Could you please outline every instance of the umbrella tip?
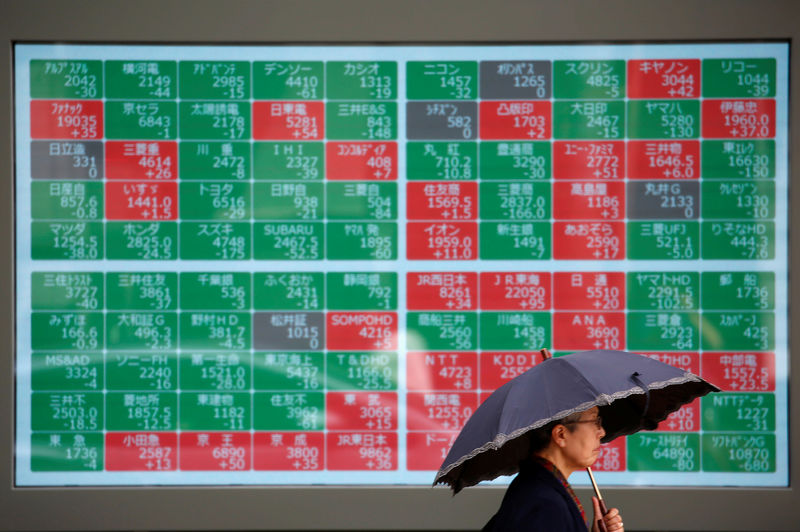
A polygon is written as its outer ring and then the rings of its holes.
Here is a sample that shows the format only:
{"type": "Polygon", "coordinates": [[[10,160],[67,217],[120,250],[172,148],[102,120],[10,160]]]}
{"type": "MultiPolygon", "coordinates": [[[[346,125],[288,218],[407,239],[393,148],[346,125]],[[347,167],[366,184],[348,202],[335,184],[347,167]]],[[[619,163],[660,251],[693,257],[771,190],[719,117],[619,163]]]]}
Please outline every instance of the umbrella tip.
{"type": "Polygon", "coordinates": [[[547,348],[543,348],[539,350],[542,357],[542,361],[548,360],[548,359],[552,358],[552,354],[547,348]]]}

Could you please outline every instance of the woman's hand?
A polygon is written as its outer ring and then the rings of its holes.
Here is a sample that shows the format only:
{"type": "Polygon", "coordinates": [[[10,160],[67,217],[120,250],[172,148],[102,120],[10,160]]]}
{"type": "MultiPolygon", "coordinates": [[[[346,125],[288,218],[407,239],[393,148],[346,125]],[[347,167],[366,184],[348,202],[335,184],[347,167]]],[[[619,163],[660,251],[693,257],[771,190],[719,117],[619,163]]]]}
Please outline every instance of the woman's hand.
{"type": "Polygon", "coordinates": [[[596,497],[592,497],[592,501],[594,510],[594,517],[593,521],[592,532],[602,532],[597,521],[601,520],[603,521],[607,532],[624,532],[623,522],[620,514],[617,508],[611,508],[604,517],[600,509],[599,501],[596,497]]]}

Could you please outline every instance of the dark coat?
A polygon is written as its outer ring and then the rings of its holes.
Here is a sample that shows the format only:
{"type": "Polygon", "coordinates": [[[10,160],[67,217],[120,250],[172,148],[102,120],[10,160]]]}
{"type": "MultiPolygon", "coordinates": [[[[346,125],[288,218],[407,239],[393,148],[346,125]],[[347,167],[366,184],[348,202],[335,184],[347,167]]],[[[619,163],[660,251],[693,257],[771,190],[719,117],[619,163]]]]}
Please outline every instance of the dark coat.
{"type": "Polygon", "coordinates": [[[520,472],[510,485],[505,495],[499,510],[482,530],[490,532],[507,532],[518,531],[541,532],[587,532],[587,525],[583,520],[580,511],[567,491],[558,479],[552,473],[536,462],[527,462],[522,468],[520,472]]]}

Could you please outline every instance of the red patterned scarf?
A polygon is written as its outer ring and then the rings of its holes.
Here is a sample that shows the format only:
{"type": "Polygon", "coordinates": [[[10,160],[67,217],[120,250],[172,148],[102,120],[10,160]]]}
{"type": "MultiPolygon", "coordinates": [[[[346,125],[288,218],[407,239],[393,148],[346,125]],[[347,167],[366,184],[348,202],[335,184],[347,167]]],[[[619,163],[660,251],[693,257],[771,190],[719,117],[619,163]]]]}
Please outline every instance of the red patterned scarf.
{"type": "Polygon", "coordinates": [[[586,515],[583,506],[568,482],[559,469],[550,461],[540,456],[533,456],[534,460],[547,470],[551,472],[561,483],[577,506],[580,512],[584,522],[586,522],[586,515]]]}

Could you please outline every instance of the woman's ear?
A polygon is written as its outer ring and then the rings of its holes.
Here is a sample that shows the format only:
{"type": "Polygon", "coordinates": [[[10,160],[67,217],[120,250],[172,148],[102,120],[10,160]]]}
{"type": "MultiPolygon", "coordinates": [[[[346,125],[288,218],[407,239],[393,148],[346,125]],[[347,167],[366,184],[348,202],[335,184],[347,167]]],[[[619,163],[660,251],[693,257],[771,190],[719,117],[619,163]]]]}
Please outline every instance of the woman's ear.
{"type": "Polygon", "coordinates": [[[564,447],[566,444],[566,434],[567,428],[562,424],[558,424],[552,429],[551,436],[551,441],[559,447],[564,447]]]}

